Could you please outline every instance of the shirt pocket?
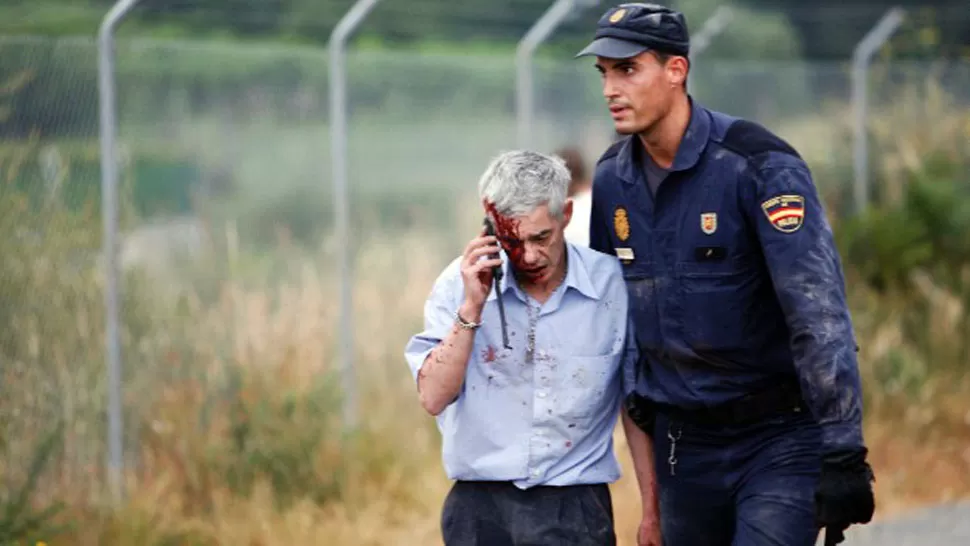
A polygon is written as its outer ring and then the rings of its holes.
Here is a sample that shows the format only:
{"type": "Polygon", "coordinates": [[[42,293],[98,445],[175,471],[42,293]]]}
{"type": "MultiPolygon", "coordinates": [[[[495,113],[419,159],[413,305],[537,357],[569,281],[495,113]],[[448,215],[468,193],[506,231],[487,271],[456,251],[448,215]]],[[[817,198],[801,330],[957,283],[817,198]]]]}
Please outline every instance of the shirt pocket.
{"type": "Polygon", "coordinates": [[[627,328],[627,315],[619,312],[620,307],[606,298],[597,301],[589,300],[579,305],[561,305],[550,319],[554,318],[556,322],[541,323],[537,335],[540,354],[552,355],[563,354],[567,358],[578,358],[603,356],[615,353],[623,346],[627,328]]]}
{"type": "Polygon", "coordinates": [[[619,382],[619,366],[624,352],[620,351],[610,355],[573,357],[564,360],[560,376],[556,386],[553,400],[558,414],[569,421],[586,423],[609,409],[614,401],[611,397],[620,395],[617,389],[619,382]]]}
{"type": "Polygon", "coordinates": [[[745,344],[748,320],[746,309],[749,305],[746,299],[748,285],[752,282],[750,270],[743,261],[736,259],[726,259],[721,261],[706,263],[687,262],[681,264],[679,274],[680,288],[679,293],[683,315],[683,333],[686,342],[696,350],[732,350],[742,348],[745,344]]]}

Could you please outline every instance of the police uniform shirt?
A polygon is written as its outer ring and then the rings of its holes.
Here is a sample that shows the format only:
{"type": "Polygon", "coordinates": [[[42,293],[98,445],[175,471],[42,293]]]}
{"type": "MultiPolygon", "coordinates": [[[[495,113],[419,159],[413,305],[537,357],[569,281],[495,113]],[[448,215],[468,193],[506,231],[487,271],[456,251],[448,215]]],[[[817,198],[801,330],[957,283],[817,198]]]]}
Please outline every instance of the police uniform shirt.
{"type": "Polygon", "coordinates": [[[807,165],[787,143],[759,125],[709,110],[691,99],[691,118],[667,177],[642,161],[646,153],[637,135],[615,142],[597,163],[594,176],[589,247],[619,257],[630,294],[630,308],[642,357],[640,392],[652,400],[685,408],[709,407],[784,382],[798,382],[807,403],[822,426],[824,443],[833,447],[860,447],[862,402],[853,329],[846,305],[843,274],[830,227],[807,165]]]}

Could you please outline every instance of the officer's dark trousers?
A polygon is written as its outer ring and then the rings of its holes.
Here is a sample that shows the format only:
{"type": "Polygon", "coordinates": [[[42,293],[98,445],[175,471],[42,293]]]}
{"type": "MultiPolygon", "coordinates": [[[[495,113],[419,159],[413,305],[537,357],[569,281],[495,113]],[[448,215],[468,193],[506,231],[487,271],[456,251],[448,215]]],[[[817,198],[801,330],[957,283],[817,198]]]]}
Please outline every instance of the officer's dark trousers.
{"type": "Polygon", "coordinates": [[[445,546],[614,546],[616,542],[610,492],[607,485],[582,485],[562,487],[537,487],[522,491],[509,482],[459,482],[453,486],[445,500],[440,522],[445,546]]]}
{"type": "Polygon", "coordinates": [[[820,470],[820,430],[806,410],[744,426],[705,426],[685,424],[662,415],[658,416],[654,439],[660,500],[661,526],[665,546],[814,546],[818,536],[815,520],[814,493],[820,470]],[[675,438],[673,475],[669,464],[671,442],[668,433],[675,438]]]}

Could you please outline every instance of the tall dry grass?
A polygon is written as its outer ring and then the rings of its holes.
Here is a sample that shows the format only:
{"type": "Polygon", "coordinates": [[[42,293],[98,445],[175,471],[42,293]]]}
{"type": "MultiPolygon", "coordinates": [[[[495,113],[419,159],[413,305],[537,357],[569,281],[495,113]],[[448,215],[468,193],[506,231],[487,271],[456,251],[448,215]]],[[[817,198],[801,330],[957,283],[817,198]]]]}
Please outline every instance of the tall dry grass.
{"type": "MultiPolygon", "coordinates": [[[[13,184],[29,154],[0,158],[0,229],[13,235],[2,241],[0,357],[3,363],[0,403],[0,477],[6,486],[0,500],[0,535],[46,540],[48,544],[117,545],[438,544],[438,510],[449,485],[441,470],[438,435],[432,419],[420,410],[402,351],[409,336],[420,329],[423,302],[434,278],[453,255],[433,228],[418,226],[407,232],[360,234],[356,266],[354,327],[361,428],[352,436],[341,430],[340,372],[336,358],[338,309],[333,247],[329,243],[305,253],[284,244],[270,256],[255,256],[231,242],[237,240],[233,226],[213,226],[214,248],[203,258],[160,275],[131,274],[125,278],[124,336],[127,503],[115,511],[106,497],[105,403],[102,292],[98,262],[100,223],[95,209],[71,213],[54,201],[31,204],[13,184]],[[46,434],[62,422],[57,448],[34,473],[29,469],[46,434]],[[62,508],[53,517],[43,512],[49,505],[62,508]]],[[[970,494],[970,383],[966,377],[968,281],[941,273],[967,266],[958,255],[947,270],[933,266],[955,255],[952,245],[907,269],[888,286],[874,286],[851,241],[872,240],[886,229],[836,222],[838,230],[863,234],[844,243],[852,310],[860,343],[867,409],[866,419],[881,518],[914,505],[970,494]]],[[[892,132],[874,132],[886,172],[914,175],[925,171],[921,158],[937,157],[970,123],[965,111],[961,120],[943,124],[954,139],[900,139],[892,132]]],[[[614,437],[625,475],[613,488],[620,544],[631,544],[639,513],[638,496],[621,432],[614,437]]],[[[946,106],[932,112],[921,94],[922,112],[901,108],[880,112],[886,126],[954,115],[946,106]]],[[[798,126],[837,142],[847,129],[839,115],[798,126]]],[[[455,231],[475,233],[479,217],[471,198],[455,231]]],[[[838,172],[825,158],[810,158],[824,172],[838,172]]],[[[872,263],[885,270],[890,253],[872,263]]]]}
{"type": "MultiPolygon", "coordinates": [[[[970,214],[967,198],[970,194],[970,110],[962,97],[947,93],[933,77],[895,87],[890,100],[878,101],[871,106],[869,167],[872,187],[872,209],[858,216],[851,207],[851,110],[845,105],[833,105],[818,117],[794,121],[780,129],[804,152],[818,174],[821,188],[833,211],[843,212],[832,219],[844,258],[855,324],[862,350],[859,355],[865,390],[867,435],[878,477],[876,488],[882,518],[919,504],[945,501],[970,495],[970,320],[966,317],[970,299],[970,214]]],[[[870,83],[885,98],[886,74],[876,68],[870,83]]]]}

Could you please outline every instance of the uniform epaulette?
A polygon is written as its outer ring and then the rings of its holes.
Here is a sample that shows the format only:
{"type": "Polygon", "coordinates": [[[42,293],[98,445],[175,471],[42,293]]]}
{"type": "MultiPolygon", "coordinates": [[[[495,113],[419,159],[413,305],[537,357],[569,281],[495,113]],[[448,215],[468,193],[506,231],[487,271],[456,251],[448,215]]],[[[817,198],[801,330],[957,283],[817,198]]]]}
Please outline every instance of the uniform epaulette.
{"type": "Polygon", "coordinates": [[[723,146],[744,157],[749,158],[771,152],[776,152],[793,156],[802,159],[797,151],[787,142],[760,124],[746,120],[740,119],[733,122],[726,131],[721,142],[723,146]]]}

